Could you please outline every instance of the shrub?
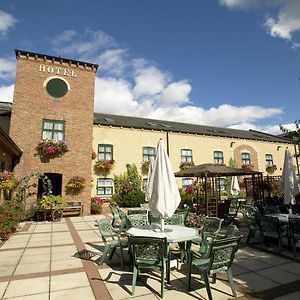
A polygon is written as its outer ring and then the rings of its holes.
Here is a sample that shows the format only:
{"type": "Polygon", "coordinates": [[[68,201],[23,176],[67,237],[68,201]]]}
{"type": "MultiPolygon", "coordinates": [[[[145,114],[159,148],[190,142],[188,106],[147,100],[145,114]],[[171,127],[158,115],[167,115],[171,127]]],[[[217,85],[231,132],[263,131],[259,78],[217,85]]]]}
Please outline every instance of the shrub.
{"type": "Polygon", "coordinates": [[[7,201],[3,202],[0,206],[0,239],[3,240],[7,240],[11,234],[17,230],[18,224],[20,222],[24,219],[25,215],[25,211],[24,206],[23,204],[14,200],[12,201],[7,201]]]}
{"type": "Polygon", "coordinates": [[[134,190],[127,193],[123,193],[122,195],[118,195],[118,194],[113,195],[113,200],[121,207],[140,207],[140,204],[145,203],[145,193],[141,190],[134,190]]]}

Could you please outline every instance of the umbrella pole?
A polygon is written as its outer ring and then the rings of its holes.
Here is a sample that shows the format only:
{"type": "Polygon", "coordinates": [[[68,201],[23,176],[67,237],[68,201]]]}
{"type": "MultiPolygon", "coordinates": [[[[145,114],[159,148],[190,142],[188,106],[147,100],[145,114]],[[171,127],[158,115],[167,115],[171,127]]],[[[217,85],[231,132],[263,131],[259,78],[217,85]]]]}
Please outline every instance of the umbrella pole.
{"type": "Polygon", "coordinates": [[[165,225],[164,221],[164,217],[160,216],[160,222],[161,228],[161,232],[164,232],[164,225],[165,225]]]}

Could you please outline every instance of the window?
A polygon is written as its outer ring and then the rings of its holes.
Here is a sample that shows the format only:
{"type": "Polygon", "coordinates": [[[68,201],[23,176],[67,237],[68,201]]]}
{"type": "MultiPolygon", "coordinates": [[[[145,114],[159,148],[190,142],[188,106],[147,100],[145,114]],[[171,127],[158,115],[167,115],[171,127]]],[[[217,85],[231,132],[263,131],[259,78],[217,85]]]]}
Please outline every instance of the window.
{"type": "Polygon", "coordinates": [[[223,153],[222,151],[214,151],[214,163],[217,164],[224,164],[224,160],[223,153]]]}
{"type": "Polygon", "coordinates": [[[217,176],[216,181],[217,187],[219,190],[219,187],[221,192],[226,191],[226,178],[222,177],[220,177],[218,178],[217,176]]]}
{"type": "Polygon", "coordinates": [[[193,179],[191,178],[183,178],[182,181],[182,186],[183,188],[187,186],[192,185],[193,181],[193,179]]]}
{"type": "Polygon", "coordinates": [[[43,120],[42,139],[43,140],[54,140],[63,141],[64,139],[64,131],[65,123],[64,121],[54,120],[43,120]]]}
{"type": "Polygon", "coordinates": [[[154,158],[156,153],[156,149],[153,147],[143,147],[143,159],[144,163],[146,161],[150,161],[151,156],[152,157],[154,158]]]}
{"type": "Polygon", "coordinates": [[[98,147],[98,159],[101,160],[112,160],[113,158],[113,145],[107,144],[99,144],[98,147]]]}
{"type": "Polygon", "coordinates": [[[143,178],[142,186],[143,184],[142,188],[144,192],[146,189],[147,182],[147,178],[143,178]]]}
{"type": "Polygon", "coordinates": [[[267,154],[265,155],[266,161],[266,165],[269,166],[273,166],[274,162],[273,164],[273,158],[272,154],[267,154]]]}
{"type": "Polygon", "coordinates": [[[242,153],[242,164],[245,165],[249,165],[251,164],[250,157],[250,153],[242,153]]]}
{"type": "Polygon", "coordinates": [[[112,195],[113,191],[113,180],[109,178],[99,178],[97,181],[97,195],[112,195]]]}
{"type": "Polygon", "coordinates": [[[63,80],[59,78],[53,78],[49,80],[46,85],[46,89],[49,95],[56,98],[60,98],[64,96],[67,92],[68,91],[68,87],[67,83],[63,80]]]}
{"type": "Polygon", "coordinates": [[[190,149],[181,149],[181,162],[191,162],[193,161],[192,154],[192,150],[190,149]]]}

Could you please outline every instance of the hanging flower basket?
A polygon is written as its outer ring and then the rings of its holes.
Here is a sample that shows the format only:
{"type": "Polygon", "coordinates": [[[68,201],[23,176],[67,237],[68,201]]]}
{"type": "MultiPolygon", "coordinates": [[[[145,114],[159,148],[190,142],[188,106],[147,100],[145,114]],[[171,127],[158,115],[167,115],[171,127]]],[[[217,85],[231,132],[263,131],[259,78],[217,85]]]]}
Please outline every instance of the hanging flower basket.
{"type": "Polygon", "coordinates": [[[64,141],[42,140],[44,141],[39,142],[35,149],[36,151],[35,156],[39,156],[42,163],[47,163],[52,159],[59,157],[60,157],[69,151],[67,142],[65,141],[64,141]]]}
{"type": "Polygon", "coordinates": [[[14,177],[13,173],[10,172],[6,170],[2,171],[4,172],[0,172],[0,189],[3,190],[12,190],[16,187],[18,183],[16,179],[14,177]]]}
{"type": "Polygon", "coordinates": [[[275,165],[270,165],[266,166],[266,172],[271,175],[272,174],[277,170],[277,166],[275,165]]]}
{"type": "Polygon", "coordinates": [[[85,180],[83,177],[77,176],[72,176],[65,187],[65,190],[67,195],[77,195],[84,189],[85,185],[85,180]]]}
{"type": "Polygon", "coordinates": [[[254,168],[255,167],[251,164],[243,164],[242,167],[243,170],[248,171],[252,171],[254,168]]]}
{"type": "Polygon", "coordinates": [[[179,167],[181,171],[182,170],[187,169],[191,167],[195,166],[194,162],[181,162],[179,167]]]}
{"type": "Polygon", "coordinates": [[[143,163],[142,161],[141,169],[143,174],[147,174],[149,170],[150,161],[144,161],[143,163]]]}
{"type": "Polygon", "coordinates": [[[91,156],[93,161],[95,158],[96,160],[97,155],[95,151],[93,151],[91,156]]]}
{"type": "Polygon", "coordinates": [[[98,160],[95,162],[94,169],[98,171],[107,173],[108,172],[111,170],[114,164],[114,160],[98,160]]]}

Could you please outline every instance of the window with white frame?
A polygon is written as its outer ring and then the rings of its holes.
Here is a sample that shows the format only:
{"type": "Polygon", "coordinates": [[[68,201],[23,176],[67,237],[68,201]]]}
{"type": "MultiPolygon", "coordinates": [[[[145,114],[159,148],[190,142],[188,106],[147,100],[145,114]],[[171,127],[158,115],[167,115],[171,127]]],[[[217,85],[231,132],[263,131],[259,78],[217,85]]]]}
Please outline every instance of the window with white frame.
{"type": "Polygon", "coordinates": [[[217,164],[224,164],[224,156],[222,151],[214,151],[214,163],[217,164]]]}
{"type": "Polygon", "coordinates": [[[98,159],[101,160],[112,160],[113,158],[113,145],[109,144],[99,144],[98,147],[98,159]]]}
{"type": "Polygon", "coordinates": [[[113,179],[109,178],[98,178],[97,181],[97,195],[112,195],[113,193],[113,179]]]}
{"type": "Polygon", "coordinates": [[[144,192],[146,190],[147,180],[147,178],[143,178],[142,186],[143,185],[142,187],[144,192]]]}
{"type": "Polygon", "coordinates": [[[181,149],[181,162],[193,162],[192,151],[191,149],[181,149]]]}
{"type": "Polygon", "coordinates": [[[250,165],[251,163],[250,157],[250,153],[247,153],[245,152],[241,154],[242,158],[242,165],[250,165]]]}
{"type": "Polygon", "coordinates": [[[155,158],[156,150],[156,148],[154,147],[150,147],[146,146],[148,147],[143,147],[143,160],[144,162],[149,161],[150,161],[151,156],[152,157],[155,158]]]}
{"type": "Polygon", "coordinates": [[[265,157],[266,161],[266,165],[269,166],[273,166],[274,162],[273,164],[273,155],[271,154],[266,154],[265,157]]]}
{"type": "Polygon", "coordinates": [[[193,178],[183,178],[182,181],[182,186],[183,188],[187,186],[192,185],[193,181],[193,178]]]}
{"type": "Polygon", "coordinates": [[[52,140],[63,141],[64,139],[65,122],[60,120],[43,120],[42,136],[42,140],[52,140]]]}

